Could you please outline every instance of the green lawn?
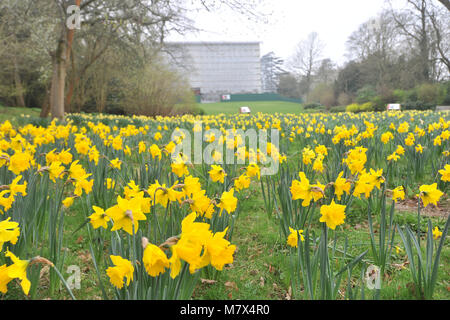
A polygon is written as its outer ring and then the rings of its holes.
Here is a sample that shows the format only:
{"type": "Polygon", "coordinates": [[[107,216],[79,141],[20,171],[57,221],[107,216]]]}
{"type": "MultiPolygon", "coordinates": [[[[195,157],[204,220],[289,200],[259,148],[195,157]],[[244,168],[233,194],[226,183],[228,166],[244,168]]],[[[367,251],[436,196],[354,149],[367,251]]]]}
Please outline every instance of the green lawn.
{"type": "MultiPolygon", "coordinates": [[[[304,112],[302,105],[297,103],[281,101],[250,101],[248,102],[200,103],[196,105],[205,111],[206,115],[229,114],[235,114],[239,113],[239,108],[242,106],[248,106],[253,114],[259,112],[271,114],[278,113],[287,113],[298,114],[304,112]]],[[[14,122],[23,115],[26,117],[30,116],[34,117],[38,117],[41,109],[33,108],[5,107],[0,105],[0,122],[7,120],[14,122]]]]}
{"type": "Polygon", "coordinates": [[[16,120],[23,115],[24,116],[31,116],[38,117],[40,113],[40,109],[36,108],[31,108],[9,107],[5,107],[0,105],[0,122],[4,122],[4,121],[8,120],[14,124],[16,120]]]}
{"type": "Polygon", "coordinates": [[[282,101],[245,101],[243,102],[229,102],[207,103],[203,103],[197,104],[198,107],[204,110],[206,114],[210,115],[225,114],[234,114],[239,113],[239,107],[246,106],[250,107],[252,113],[256,113],[259,112],[271,114],[278,113],[288,113],[297,114],[303,112],[302,104],[282,101]]]}

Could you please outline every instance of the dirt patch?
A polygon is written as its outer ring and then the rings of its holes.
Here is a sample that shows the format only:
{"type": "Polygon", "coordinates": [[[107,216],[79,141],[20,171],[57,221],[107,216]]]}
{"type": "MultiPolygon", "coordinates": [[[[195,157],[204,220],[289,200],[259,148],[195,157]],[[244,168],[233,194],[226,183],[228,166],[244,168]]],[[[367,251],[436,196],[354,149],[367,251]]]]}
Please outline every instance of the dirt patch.
{"type": "MultiPolygon", "coordinates": [[[[447,218],[450,213],[450,198],[445,199],[441,199],[438,206],[434,206],[433,204],[429,204],[426,208],[421,208],[421,215],[431,217],[442,217],[447,218]]],[[[407,200],[400,201],[395,205],[395,209],[399,211],[417,212],[417,199],[405,199],[407,200]]]]}

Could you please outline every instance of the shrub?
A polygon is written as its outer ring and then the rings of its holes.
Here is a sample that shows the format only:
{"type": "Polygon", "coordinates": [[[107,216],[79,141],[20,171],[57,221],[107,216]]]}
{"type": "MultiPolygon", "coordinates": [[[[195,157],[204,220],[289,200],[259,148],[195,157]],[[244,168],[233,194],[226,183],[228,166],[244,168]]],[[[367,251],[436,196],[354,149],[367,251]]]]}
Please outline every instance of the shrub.
{"type": "Polygon", "coordinates": [[[366,112],[373,111],[373,104],[370,102],[366,102],[368,103],[360,104],[354,103],[347,106],[346,109],[347,112],[355,112],[353,113],[366,112]]]}
{"type": "Polygon", "coordinates": [[[329,111],[329,112],[333,113],[337,113],[346,112],[346,107],[344,106],[334,106],[336,107],[331,107],[329,111]]]}
{"type": "Polygon", "coordinates": [[[402,102],[408,101],[413,102],[417,101],[418,99],[417,93],[415,89],[412,89],[407,91],[406,90],[404,100],[402,102]]]}
{"type": "Polygon", "coordinates": [[[315,103],[309,103],[304,105],[304,109],[314,109],[322,107],[323,106],[319,103],[313,102],[315,103]]]}
{"type": "Polygon", "coordinates": [[[360,108],[359,104],[355,103],[351,104],[346,107],[346,112],[355,112],[353,113],[359,112],[360,108]]]}
{"type": "Polygon", "coordinates": [[[361,112],[366,112],[373,111],[373,104],[370,102],[366,102],[368,103],[365,103],[361,105],[360,104],[360,108],[361,112]]]}
{"type": "Polygon", "coordinates": [[[191,114],[196,115],[205,115],[205,111],[202,108],[198,107],[194,107],[192,110],[191,114]]]}
{"type": "Polygon", "coordinates": [[[402,109],[405,110],[433,110],[436,108],[436,104],[430,103],[426,103],[422,101],[409,101],[402,103],[402,109]]]}
{"type": "Polygon", "coordinates": [[[419,101],[423,101],[425,103],[432,104],[436,104],[439,96],[439,86],[435,84],[433,84],[425,83],[417,87],[417,96],[419,101]]]}
{"type": "Polygon", "coordinates": [[[404,101],[405,101],[407,94],[408,93],[404,90],[398,89],[393,91],[394,101],[392,101],[396,103],[400,103],[404,101]]]}
{"type": "Polygon", "coordinates": [[[386,108],[386,104],[384,100],[379,96],[375,96],[377,97],[373,98],[371,102],[372,104],[373,111],[384,111],[386,108]]]}
{"type": "Polygon", "coordinates": [[[340,106],[344,106],[348,105],[351,101],[351,97],[346,93],[343,92],[339,94],[337,101],[340,106]]]}
{"type": "Polygon", "coordinates": [[[356,102],[362,104],[366,103],[372,100],[377,94],[375,90],[372,86],[366,86],[358,90],[357,95],[356,102]]]}
{"type": "Polygon", "coordinates": [[[439,94],[437,102],[438,105],[450,105],[450,81],[446,81],[448,82],[441,84],[439,90],[439,94]]]}
{"type": "Polygon", "coordinates": [[[166,116],[186,113],[185,110],[191,110],[195,103],[194,95],[190,88],[188,82],[177,74],[161,64],[152,63],[148,65],[133,77],[126,80],[124,87],[124,98],[121,103],[128,114],[151,116],[155,116],[159,115],[166,116]]]}

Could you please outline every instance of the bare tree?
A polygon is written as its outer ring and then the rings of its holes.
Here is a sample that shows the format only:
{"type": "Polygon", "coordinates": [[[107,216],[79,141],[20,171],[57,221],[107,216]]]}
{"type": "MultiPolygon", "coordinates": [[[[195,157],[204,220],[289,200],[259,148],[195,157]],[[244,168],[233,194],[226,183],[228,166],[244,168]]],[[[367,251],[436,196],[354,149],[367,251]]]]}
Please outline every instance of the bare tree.
{"type": "Polygon", "coordinates": [[[320,65],[317,70],[315,76],[317,84],[318,83],[332,84],[336,79],[337,77],[337,69],[335,64],[331,59],[327,58],[324,58],[320,63],[320,65]]]}
{"type": "MultiPolygon", "coordinates": [[[[53,21],[54,37],[56,44],[56,48],[49,51],[52,61],[53,70],[50,94],[50,105],[52,117],[63,118],[64,114],[66,101],[70,104],[76,80],[71,79],[68,96],[65,95],[66,76],[70,67],[74,67],[72,46],[76,32],[73,28],[69,29],[66,24],[70,14],[67,10],[71,4],[79,7],[82,18],[82,30],[90,29],[99,31],[90,27],[102,24],[111,27],[103,29],[117,36],[121,36],[132,42],[151,45],[156,47],[161,45],[168,31],[172,28],[177,28],[181,30],[186,21],[183,17],[183,8],[179,6],[177,1],[163,0],[132,0],[128,1],[112,0],[54,0],[50,9],[52,13],[48,21],[53,21]]],[[[88,66],[107,50],[105,46],[99,48],[91,60],[86,63],[84,67],[88,66]]],[[[107,37],[108,33],[97,33],[98,37],[107,37]]]]}
{"type": "Polygon", "coordinates": [[[432,28],[434,35],[434,40],[433,44],[437,53],[439,61],[445,65],[447,69],[447,73],[450,73],[450,16],[448,12],[443,8],[439,8],[432,6],[427,10],[427,14],[430,20],[432,28]]]}
{"type": "Polygon", "coordinates": [[[319,66],[321,61],[324,48],[323,42],[319,39],[319,35],[315,32],[311,32],[307,38],[298,43],[294,54],[287,63],[288,67],[300,80],[303,85],[303,94],[307,95],[310,91],[313,80],[313,75],[319,66]]]}
{"type": "Polygon", "coordinates": [[[396,23],[392,18],[388,12],[383,12],[376,17],[371,19],[364,23],[354,32],[350,36],[347,41],[347,56],[352,60],[360,62],[362,69],[368,77],[366,81],[375,86],[384,84],[387,82],[394,82],[394,78],[392,66],[398,58],[400,54],[408,51],[404,44],[404,37],[399,35],[396,23]]]}
{"type": "Polygon", "coordinates": [[[448,43],[449,16],[447,11],[436,7],[431,0],[406,0],[407,6],[405,9],[398,11],[393,10],[391,5],[391,14],[397,25],[400,32],[411,41],[413,51],[415,51],[418,63],[420,80],[424,81],[437,80],[438,69],[440,68],[439,63],[443,63],[447,65],[449,52],[446,43],[448,43]]]}

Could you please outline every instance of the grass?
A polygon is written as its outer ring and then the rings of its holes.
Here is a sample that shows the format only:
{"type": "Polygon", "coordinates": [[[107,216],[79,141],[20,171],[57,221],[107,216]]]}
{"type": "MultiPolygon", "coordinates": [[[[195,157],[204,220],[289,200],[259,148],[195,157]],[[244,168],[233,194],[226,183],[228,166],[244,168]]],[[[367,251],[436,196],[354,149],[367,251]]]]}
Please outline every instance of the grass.
{"type": "MultiPolygon", "coordinates": [[[[280,236],[278,224],[274,215],[269,219],[265,210],[262,195],[256,184],[245,193],[245,201],[241,201],[241,206],[232,241],[238,247],[233,264],[220,273],[217,282],[211,283],[206,282],[198,284],[193,299],[201,300],[206,299],[212,300],[217,299],[226,300],[230,299],[249,300],[273,300],[294,299],[299,297],[299,293],[292,292],[290,287],[289,262],[290,250],[286,244],[286,240],[280,236]]],[[[380,298],[386,300],[416,300],[410,271],[408,265],[405,251],[393,255],[383,280],[380,298]]],[[[349,219],[338,234],[338,247],[343,245],[344,237],[348,236],[350,248],[349,254],[355,256],[359,254],[370,247],[370,235],[367,223],[367,213],[355,206],[352,210],[353,219],[349,219]]],[[[450,285],[449,281],[450,267],[450,251],[449,247],[444,247],[441,257],[437,284],[433,299],[438,300],[450,300],[450,285]]],[[[415,212],[404,212],[396,211],[396,218],[400,221],[415,221],[417,217],[415,212]]],[[[353,273],[352,282],[361,284],[359,277],[362,269],[358,268],[353,273]]],[[[439,225],[442,230],[444,219],[432,217],[433,225],[439,225]]],[[[372,299],[374,293],[365,288],[365,299],[372,299]]],[[[403,248],[401,239],[397,233],[394,243],[403,248]]],[[[370,249],[364,260],[371,264],[372,259],[370,249]]],[[[341,284],[341,291],[345,293],[347,281],[346,277],[341,284]]],[[[319,231],[319,224],[313,228],[319,231]]],[[[316,217],[318,222],[318,211],[316,217]]]]}
{"type": "MultiPolygon", "coordinates": [[[[250,300],[278,300],[297,297],[290,287],[289,260],[290,249],[286,246],[286,239],[280,236],[278,224],[274,215],[269,219],[265,210],[263,198],[258,183],[253,183],[250,189],[243,192],[245,200],[240,202],[240,212],[236,223],[232,241],[237,247],[233,264],[225,267],[215,281],[204,281],[199,283],[194,292],[193,300],[227,300],[231,299],[250,300]]],[[[80,202],[75,202],[73,206],[66,210],[64,245],[67,249],[64,267],[61,271],[66,280],[70,275],[66,272],[69,265],[78,265],[81,270],[81,289],[73,291],[76,298],[86,300],[101,299],[102,293],[98,285],[98,280],[89,251],[89,237],[85,228],[73,233],[87,218],[80,202]]],[[[399,300],[416,299],[410,271],[407,264],[407,257],[404,251],[394,255],[384,277],[380,299],[399,300]]],[[[345,235],[349,237],[350,254],[356,255],[370,247],[369,230],[367,224],[367,212],[365,206],[355,201],[345,225],[340,230],[340,246],[345,235]]],[[[450,249],[447,244],[442,252],[437,284],[434,296],[435,300],[450,300],[450,249]]],[[[276,102],[259,102],[254,106],[248,103],[254,113],[272,106],[272,112],[295,112],[286,110],[300,109],[297,104],[276,102]],[[278,107],[273,110],[274,103],[278,107]]],[[[0,107],[0,121],[11,120],[23,114],[38,117],[39,109],[10,108],[0,107]]],[[[69,299],[68,295],[63,286],[55,296],[50,296],[46,284],[48,285],[48,275],[44,273],[41,280],[43,286],[39,288],[38,299],[69,299]]],[[[243,103],[201,104],[201,107],[210,114],[217,114],[225,106],[230,114],[243,103]]],[[[415,212],[396,211],[395,221],[401,225],[406,224],[415,225],[417,217],[415,212]]],[[[109,281],[104,271],[107,267],[99,261],[103,282],[109,298],[113,296],[109,281]]],[[[24,298],[19,286],[12,286],[13,297],[19,299],[24,298]]],[[[431,221],[442,229],[445,219],[433,217],[431,221]]],[[[402,241],[397,233],[394,243],[403,249],[402,241]]],[[[366,289],[366,299],[371,299],[373,293],[366,289]]],[[[364,260],[372,260],[370,250],[364,260]]],[[[211,280],[205,272],[201,277],[206,280],[211,280]]],[[[341,285],[344,291],[347,279],[344,279],[341,285]]],[[[355,270],[354,275],[359,275],[361,270],[355,270]]],[[[318,221],[318,212],[314,220],[318,221]]],[[[356,277],[351,281],[358,282],[356,277]]]]}
{"type": "MultiPolygon", "coordinates": [[[[198,107],[204,110],[207,115],[228,114],[235,114],[239,113],[239,108],[242,106],[249,106],[253,114],[258,112],[270,114],[279,113],[285,113],[298,114],[304,112],[301,104],[282,101],[249,101],[249,102],[203,103],[196,104],[198,107]]],[[[18,118],[22,116],[29,117],[39,117],[40,113],[40,108],[5,107],[0,105],[0,123],[8,120],[15,124],[18,118]]]]}
{"type": "Polygon", "coordinates": [[[12,124],[16,124],[17,119],[23,115],[26,117],[39,117],[40,112],[40,108],[33,108],[11,107],[5,107],[1,105],[0,106],[0,122],[5,122],[3,121],[9,120],[12,124]]]}
{"type": "Polygon", "coordinates": [[[270,114],[279,113],[285,113],[298,114],[304,112],[301,104],[289,102],[281,101],[249,101],[247,102],[229,102],[207,103],[197,104],[197,106],[204,110],[207,115],[228,114],[234,114],[239,113],[239,107],[246,106],[250,107],[252,113],[256,113],[258,112],[270,114]]]}

